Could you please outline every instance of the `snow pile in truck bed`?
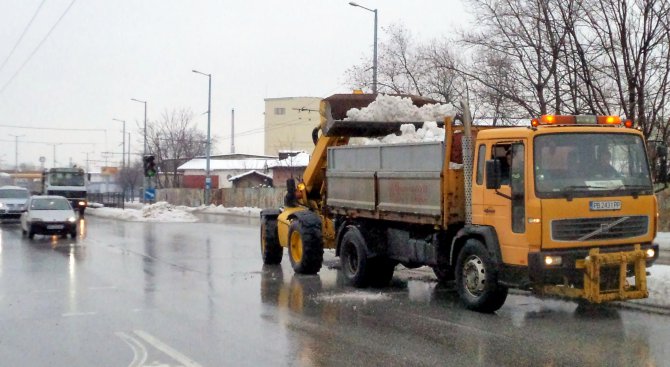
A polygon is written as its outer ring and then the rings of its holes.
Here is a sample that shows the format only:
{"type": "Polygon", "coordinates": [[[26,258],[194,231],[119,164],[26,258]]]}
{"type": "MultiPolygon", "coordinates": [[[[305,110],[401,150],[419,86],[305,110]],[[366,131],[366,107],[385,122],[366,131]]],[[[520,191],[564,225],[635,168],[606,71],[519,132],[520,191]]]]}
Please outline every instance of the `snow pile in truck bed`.
{"type": "Polygon", "coordinates": [[[441,104],[430,104],[419,107],[415,106],[410,98],[380,94],[377,98],[366,107],[361,109],[353,108],[348,111],[346,121],[376,121],[399,122],[441,121],[447,116],[451,116],[455,114],[452,108],[447,105],[441,104]]]}
{"type": "Polygon", "coordinates": [[[414,124],[401,124],[400,134],[390,134],[381,138],[355,138],[350,140],[350,145],[393,144],[419,142],[444,141],[445,132],[443,128],[439,128],[436,121],[441,121],[447,116],[451,116],[455,114],[451,107],[441,104],[432,104],[419,107],[415,106],[410,98],[397,96],[381,95],[367,107],[360,109],[350,109],[345,120],[352,121],[381,121],[394,122],[399,121],[414,122],[425,121],[422,127],[417,129],[414,124]]]}

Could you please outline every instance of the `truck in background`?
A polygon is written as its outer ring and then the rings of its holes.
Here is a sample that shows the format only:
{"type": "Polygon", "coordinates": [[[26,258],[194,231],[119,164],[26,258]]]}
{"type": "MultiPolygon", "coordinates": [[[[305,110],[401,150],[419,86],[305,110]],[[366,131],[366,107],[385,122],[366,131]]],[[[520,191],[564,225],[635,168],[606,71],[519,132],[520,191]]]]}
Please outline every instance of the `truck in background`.
{"type": "Polygon", "coordinates": [[[43,171],[42,176],[42,188],[41,193],[44,195],[55,195],[62,196],[68,199],[73,209],[83,217],[86,208],[88,204],[87,197],[87,176],[84,169],[77,167],[63,167],[59,168],[51,168],[43,171]]]}
{"type": "Polygon", "coordinates": [[[322,122],[313,135],[316,146],[300,183],[289,179],[284,207],[261,211],[261,254],[265,264],[279,264],[285,247],[294,272],[316,274],[322,266],[324,248],[335,249],[345,279],[355,287],[384,286],[389,282],[398,263],[410,268],[429,265],[441,282],[454,281],[460,298],[468,309],[490,313],[503,306],[510,288],[527,289],[538,295],[563,297],[597,303],[648,297],[645,269],[658,258],[658,245],[653,243],[657,228],[657,206],[642,133],[616,116],[541,116],[526,127],[473,127],[466,103],[461,116],[447,116],[444,121],[444,142],[348,146],[349,138],[379,136],[396,132],[402,123],[374,121],[344,121],[342,111],[366,105],[359,95],[336,95],[325,99],[321,106],[322,122]]]}

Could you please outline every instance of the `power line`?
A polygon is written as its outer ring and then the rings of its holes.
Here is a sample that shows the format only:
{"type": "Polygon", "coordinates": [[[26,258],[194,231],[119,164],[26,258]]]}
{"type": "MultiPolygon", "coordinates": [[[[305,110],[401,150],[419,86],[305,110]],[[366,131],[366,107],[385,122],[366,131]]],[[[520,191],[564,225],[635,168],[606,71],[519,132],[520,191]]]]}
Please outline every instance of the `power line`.
{"type": "MultiPolygon", "coordinates": [[[[29,141],[25,141],[23,140],[20,142],[25,143],[35,144],[58,145],[95,145],[98,143],[89,143],[69,142],[63,143],[49,142],[29,141]]],[[[0,139],[0,142],[14,142],[14,140],[6,140],[0,139]]]]}
{"type": "Polygon", "coordinates": [[[23,69],[41,47],[51,34],[64,17],[69,11],[76,1],[77,0],[72,0],[71,2],[65,10],[51,28],[45,36],[24,62],[19,68],[12,76],[3,86],[0,90],[0,93],[3,93],[9,85],[14,79],[23,69]]]}
{"type": "Polygon", "coordinates": [[[74,128],[63,128],[41,127],[20,126],[16,125],[0,125],[0,127],[13,128],[25,129],[42,130],[49,130],[70,131],[102,131],[106,133],[108,129],[96,129],[74,128]]]}
{"type": "Polygon", "coordinates": [[[18,47],[28,30],[37,16],[42,7],[46,1],[47,0],[42,0],[32,17],[28,23],[25,27],[19,38],[14,45],[12,49],[5,59],[0,67],[0,72],[4,68],[8,61],[14,53],[18,47]]]}

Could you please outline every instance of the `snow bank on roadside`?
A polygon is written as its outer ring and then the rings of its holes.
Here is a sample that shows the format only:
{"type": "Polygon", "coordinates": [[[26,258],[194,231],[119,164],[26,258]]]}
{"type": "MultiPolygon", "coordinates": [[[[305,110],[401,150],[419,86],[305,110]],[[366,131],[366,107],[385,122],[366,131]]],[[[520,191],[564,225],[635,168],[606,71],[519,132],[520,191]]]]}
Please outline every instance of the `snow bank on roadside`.
{"type": "Polygon", "coordinates": [[[175,206],[165,202],[160,202],[150,205],[130,205],[126,209],[114,208],[89,208],[86,214],[102,217],[130,221],[159,222],[195,222],[199,219],[192,213],[215,214],[222,214],[249,217],[260,217],[261,208],[250,207],[241,207],[205,206],[195,207],[179,206],[175,206]]]}
{"type": "Polygon", "coordinates": [[[637,303],[662,307],[670,307],[670,266],[664,265],[653,265],[652,267],[647,269],[651,275],[647,276],[647,287],[649,291],[649,297],[646,299],[630,301],[637,303]]]}
{"type": "Polygon", "coordinates": [[[91,215],[108,218],[118,219],[128,221],[151,222],[196,222],[197,218],[187,210],[187,207],[178,207],[165,202],[158,202],[154,204],[145,206],[140,209],[101,208],[89,208],[86,213],[91,215]]]}

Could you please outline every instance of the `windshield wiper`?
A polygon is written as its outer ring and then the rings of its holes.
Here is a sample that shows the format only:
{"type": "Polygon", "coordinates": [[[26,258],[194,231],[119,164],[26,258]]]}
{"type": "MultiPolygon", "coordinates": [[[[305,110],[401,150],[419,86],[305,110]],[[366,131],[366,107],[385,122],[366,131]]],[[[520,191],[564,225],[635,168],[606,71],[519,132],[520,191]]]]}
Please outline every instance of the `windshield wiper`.
{"type": "Polygon", "coordinates": [[[573,194],[575,191],[579,191],[588,190],[593,187],[592,186],[584,185],[570,185],[561,189],[561,192],[564,193],[565,197],[567,201],[571,201],[573,198],[572,192],[573,194]]]}
{"type": "Polygon", "coordinates": [[[631,195],[635,198],[639,197],[640,191],[651,190],[651,187],[647,185],[630,185],[624,184],[614,188],[615,191],[624,190],[632,190],[631,195]]]}

